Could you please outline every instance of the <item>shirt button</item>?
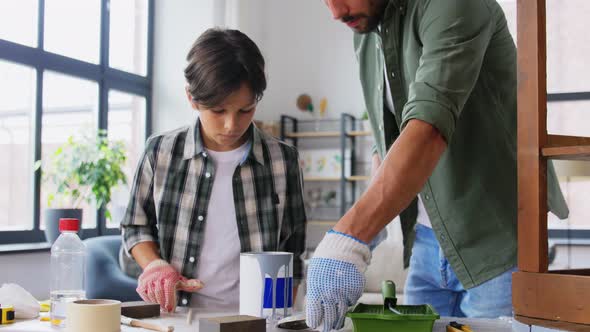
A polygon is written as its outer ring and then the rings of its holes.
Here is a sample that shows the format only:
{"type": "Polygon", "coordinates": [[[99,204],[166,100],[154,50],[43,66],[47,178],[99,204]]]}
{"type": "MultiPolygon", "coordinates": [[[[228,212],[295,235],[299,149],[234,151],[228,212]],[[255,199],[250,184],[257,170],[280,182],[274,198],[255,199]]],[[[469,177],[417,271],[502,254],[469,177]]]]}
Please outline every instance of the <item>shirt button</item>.
{"type": "Polygon", "coordinates": [[[377,88],[380,92],[382,87],[381,86],[381,85],[378,85],[377,88]]]}
{"type": "Polygon", "coordinates": [[[382,131],[383,131],[383,125],[379,125],[379,130],[382,131]]]}
{"type": "Polygon", "coordinates": [[[194,263],[195,259],[195,258],[191,256],[189,259],[189,262],[194,263]]]}
{"type": "Polygon", "coordinates": [[[430,198],[430,197],[427,193],[425,196],[425,200],[429,200],[430,198]]]}
{"type": "Polygon", "coordinates": [[[205,176],[206,178],[210,178],[211,177],[211,173],[210,172],[206,172],[205,176]]]}
{"type": "Polygon", "coordinates": [[[441,235],[440,237],[441,241],[445,241],[445,235],[441,235]]]}
{"type": "Polygon", "coordinates": [[[199,221],[203,221],[204,219],[205,218],[201,215],[199,215],[198,218],[199,221]]]}
{"type": "Polygon", "coordinates": [[[390,77],[395,78],[395,74],[392,70],[391,75],[392,76],[390,77]]]}
{"type": "Polygon", "coordinates": [[[376,46],[377,49],[380,49],[380,47],[378,43],[376,46]]]}
{"type": "Polygon", "coordinates": [[[385,29],[385,33],[388,33],[388,29],[385,29]]]}
{"type": "Polygon", "coordinates": [[[188,302],[189,301],[185,298],[183,299],[182,300],[182,304],[186,305],[188,302]]]}

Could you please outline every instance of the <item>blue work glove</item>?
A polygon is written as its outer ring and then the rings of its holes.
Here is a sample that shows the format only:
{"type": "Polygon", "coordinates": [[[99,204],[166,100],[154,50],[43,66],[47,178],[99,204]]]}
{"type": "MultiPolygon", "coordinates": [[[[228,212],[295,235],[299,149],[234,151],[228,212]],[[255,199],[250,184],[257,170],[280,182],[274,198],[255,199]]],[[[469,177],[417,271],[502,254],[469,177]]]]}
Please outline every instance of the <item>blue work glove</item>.
{"type": "Polygon", "coordinates": [[[323,331],[325,332],[343,327],[346,314],[350,306],[355,304],[363,293],[365,285],[365,278],[364,274],[371,258],[371,251],[367,244],[349,235],[330,230],[325,236],[318,246],[308,266],[307,285],[306,322],[309,327],[316,328],[323,323],[323,331]]]}

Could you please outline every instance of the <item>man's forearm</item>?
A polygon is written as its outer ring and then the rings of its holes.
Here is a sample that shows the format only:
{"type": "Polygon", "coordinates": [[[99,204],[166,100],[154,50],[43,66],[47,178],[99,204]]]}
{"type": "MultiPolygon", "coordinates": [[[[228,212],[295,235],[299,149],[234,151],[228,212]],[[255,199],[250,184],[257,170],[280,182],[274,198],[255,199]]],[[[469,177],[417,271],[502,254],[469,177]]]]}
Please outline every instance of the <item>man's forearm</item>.
{"type": "Polygon", "coordinates": [[[131,254],[135,260],[140,266],[143,269],[150,263],[155,260],[160,259],[159,251],[157,243],[149,241],[150,242],[141,242],[134,246],[131,250],[131,254]]]}
{"type": "Polygon", "coordinates": [[[387,154],[384,160],[374,176],[368,189],[345,215],[341,219],[333,229],[348,234],[368,243],[376,236],[383,227],[397,216],[406,208],[421,189],[433,171],[446,147],[446,142],[435,127],[420,120],[410,120],[387,154]]]}

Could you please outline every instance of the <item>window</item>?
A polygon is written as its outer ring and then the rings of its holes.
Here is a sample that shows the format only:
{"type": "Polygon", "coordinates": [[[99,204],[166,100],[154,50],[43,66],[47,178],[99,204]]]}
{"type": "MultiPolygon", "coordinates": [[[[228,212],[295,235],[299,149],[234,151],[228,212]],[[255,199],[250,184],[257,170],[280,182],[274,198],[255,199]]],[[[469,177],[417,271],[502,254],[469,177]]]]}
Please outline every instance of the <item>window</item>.
{"type": "MultiPolygon", "coordinates": [[[[585,61],[590,55],[590,46],[587,35],[583,32],[587,31],[587,18],[590,14],[590,3],[586,0],[570,0],[566,1],[554,0],[546,0],[547,40],[547,88],[549,93],[565,93],[585,91],[590,91],[590,82],[579,77],[585,77],[590,70],[585,61]]],[[[508,23],[509,29],[516,42],[516,0],[498,0],[504,10],[508,23]]]]}
{"type": "MultiPolygon", "coordinates": [[[[45,165],[59,146],[66,142],[69,136],[77,137],[85,133],[94,132],[97,127],[98,101],[98,83],[52,72],[48,70],[44,75],[44,82],[42,120],[42,137],[41,142],[42,160],[45,165]]],[[[83,228],[96,228],[96,214],[93,206],[83,203],[54,200],[50,207],[47,203],[49,194],[55,191],[55,186],[51,183],[43,182],[41,186],[41,208],[51,207],[60,208],[81,208],[83,212],[82,223],[83,228]]],[[[41,229],[44,229],[45,221],[41,213],[41,229]]]]}
{"type": "Polygon", "coordinates": [[[31,139],[32,133],[32,123],[35,101],[35,72],[33,68],[0,60],[0,87],[0,91],[13,91],[13,93],[5,93],[0,100],[0,155],[4,156],[0,161],[0,212],[0,230],[33,230],[32,213],[26,213],[32,209],[31,193],[33,174],[33,160],[31,139]]]}
{"type": "MultiPolygon", "coordinates": [[[[586,33],[587,18],[590,13],[590,3],[586,0],[547,0],[546,6],[547,18],[547,83],[548,97],[547,126],[549,134],[580,136],[590,136],[590,82],[586,78],[590,73],[590,67],[585,63],[590,55],[590,45],[586,33]]],[[[555,160],[554,164],[559,178],[560,184],[570,211],[569,219],[563,221],[549,213],[548,223],[550,238],[555,239],[590,239],[590,212],[587,208],[586,197],[590,196],[590,163],[581,161],[565,161],[555,160]]],[[[516,0],[500,0],[499,4],[503,7],[511,32],[516,40],[516,0]]]]}
{"type": "MultiPolygon", "coordinates": [[[[0,244],[36,242],[45,242],[43,210],[47,207],[49,193],[53,192],[52,184],[42,180],[39,172],[33,169],[36,160],[45,162],[68,137],[94,133],[99,129],[106,129],[110,138],[124,141],[128,158],[125,170],[130,183],[146,138],[150,131],[152,41],[153,37],[154,0],[64,0],[58,1],[21,0],[0,2],[0,91],[5,92],[0,99],[0,152],[4,157],[0,159],[0,244]]],[[[114,217],[107,222],[103,213],[90,204],[80,204],[83,211],[83,237],[105,234],[116,234],[122,213],[127,202],[129,187],[116,188],[109,207],[114,217]]],[[[55,200],[52,207],[70,207],[61,204],[55,200]]]]}
{"type": "Polygon", "coordinates": [[[147,23],[148,19],[147,2],[139,0],[110,0],[110,52],[109,63],[111,67],[145,76],[147,72],[147,23]]]}
{"type": "Polygon", "coordinates": [[[37,36],[38,0],[20,0],[18,1],[0,1],[0,39],[2,39],[29,46],[33,47],[37,46],[37,36]]]}
{"type": "Polygon", "coordinates": [[[59,1],[45,1],[45,25],[44,29],[45,33],[44,40],[46,50],[50,52],[93,63],[98,63],[100,54],[100,14],[100,0],[61,0],[59,1]],[[67,13],[75,13],[74,15],[67,13]]]}
{"type": "MultiPolygon", "coordinates": [[[[114,90],[109,91],[109,116],[108,120],[109,138],[123,141],[127,149],[127,159],[124,172],[127,176],[129,184],[131,184],[135,170],[144,147],[144,143],[146,134],[145,129],[145,107],[146,101],[144,97],[125,93],[114,90]]],[[[113,201],[108,205],[112,215],[112,219],[107,221],[106,227],[110,228],[115,228],[119,226],[119,222],[125,213],[126,205],[129,199],[129,185],[115,188],[113,195],[113,201]]]]}

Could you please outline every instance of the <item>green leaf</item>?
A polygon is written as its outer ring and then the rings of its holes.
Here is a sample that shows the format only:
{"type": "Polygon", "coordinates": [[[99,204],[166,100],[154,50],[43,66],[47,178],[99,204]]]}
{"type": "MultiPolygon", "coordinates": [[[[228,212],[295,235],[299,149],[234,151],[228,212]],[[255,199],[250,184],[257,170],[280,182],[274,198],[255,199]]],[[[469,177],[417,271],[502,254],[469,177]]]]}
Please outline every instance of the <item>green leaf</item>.
{"type": "MultiPolygon", "coordinates": [[[[112,188],[121,183],[126,183],[126,177],[122,170],[126,160],[126,153],[124,145],[121,141],[109,141],[106,130],[100,130],[93,136],[86,134],[78,138],[70,136],[65,143],[58,147],[46,166],[44,172],[43,182],[50,182],[55,189],[48,197],[49,205],[59,196],[62,201],[74,201],[81,200],[89,202],[94,201],[99,208],[107,205],[111,199],[112,188]]],[[[35,165],[36,169],[40,168],[41,162],[37,161],[35,165]]]]}

